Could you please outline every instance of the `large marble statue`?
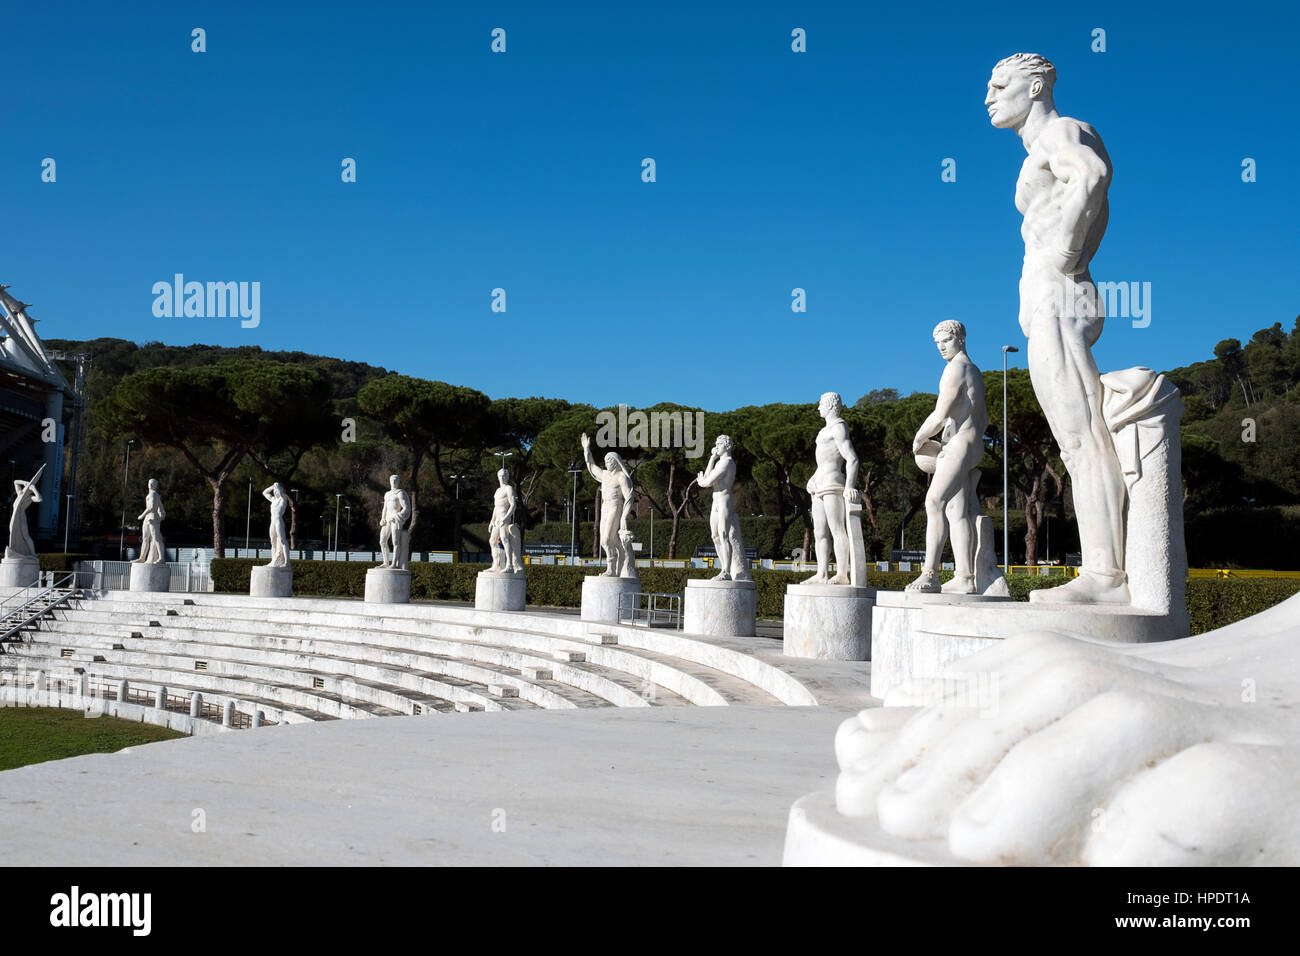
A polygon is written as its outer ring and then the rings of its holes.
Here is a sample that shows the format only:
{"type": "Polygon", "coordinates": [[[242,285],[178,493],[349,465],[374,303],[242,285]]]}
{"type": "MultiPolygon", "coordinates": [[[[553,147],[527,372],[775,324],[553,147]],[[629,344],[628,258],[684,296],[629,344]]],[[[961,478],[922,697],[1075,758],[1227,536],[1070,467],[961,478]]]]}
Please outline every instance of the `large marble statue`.
{"type": "Polygon", "coordinates": [[[1109,222],[1108,189],[1113,174],[1110,159],[1098,133],[1086,123],[1059,115],[1052,100],[1056,69],[1044,56],[1020,53],[1000,61],[993,69],[985,100],[992,126],[1014,129],[1027,151],[1017,182],[1015,204],[1023,216],[1024,261],[1020,283],[1020,326],[1029,340],[1028,363],[1034,388],[1071,478],[1082,553],[1082,573],[1067,585],[1031,594],[1034,602],[1128,604],[1179,613],[1186,567],[1180,496],[1175,488],[1180,470],[1178,422],[1183,408],[1176,388],[1148,368],[1101,375],[1091,353],[1104,325],[1104,307],[1088,270],[1109,222]],[[1116,404],[1132,414],[1114,415],[1116,404]],[[1134,573],[1143,578],[1134,588],[1134,573]]]}
{"type": "Polygon", "coordinates": [[[493,555],[491,573],[517,573],[523,571],[522,556],[522,533],[516,521],[517,500],[515,491],[510,483],[509,469],[503,468],[497,472],[499,486],[494,495],[493,511],[489,527],[489,547],[493,555]]]}
{"type": "Polygon", "coordinates": [[[996,570],[991,522],[981,520],[978,493],[979,465],[984,453],[983,437],[988,423],[983,376],[966,351],[966,329],[960,321],[948,320],[937,324],[932,335],[945,364],[935,408],[918,429],[912,446],[919,468],[932,476],[925,503],[927,518],[926,557],[921,575],[907,586],[907,591],[976,594],[992,588],[1001,594],[1009,594],[1004,579],[996,570]],[[954,560],[954,578],[941,586],[938,574],[944,545],[950,536],[954,560]]]}
{"type": "Polygon", "coordinates": [[[149,479],[144,510],[136,517],[142,524],[142,531],[140,551],[135,563],[148,564],[165,564],[165,544],[159,528],[166,515],[156,479],[149,479]]]}
{"type": "Polygon", "coordinates": [[[812,497],[812,514],[818,571],[804,583],[824,583],[863,586],[865,579],[865,553],[861,525],[861,498],[856,483],[859,460],[850,439],[848,427],[841,415],[843,404],[839,393],[827,392],[820,399],[818,409],[826,423],[817,436],[815,443],[816,470],[807,483],[807,490],[812,497]],[[837,568],[834,578],[828,573],[832,544],[837,568]]]}
{"type": "Polygon", "coordinates": [[[13,502],[9,527],[9,541],[3,556],[8,559],[29,558],[36,558],[35,546],[30,535],[26,514],[28,507],[43,500],[38,491],[38,483],[45,468],[43,464],[30,481],[16,480],[13,483],[15,498],[13,502]]]}
{"type": "Polygon", "coordinates": [[[721,571],[715,576],[716,580],[751,581],[752,577],[742,538],[739,518],[735,510],[732,493],[736,475],[736,466],[731,454],[733,443],[728,435],[719,435],[705,469],[697,474],[696,481],[701,488],[713,488],[710,516],[710,528],[721,571]]]}
{"type": "Polygon", "coordinates": [[[286,535],[284,518],[287,507],[287,496],[281,484],[277,482],[262,491],[263,497],[270,502],[271,521],[269,531],[271,543],[272,557],[267,567],[278,568],[287,568],[289,564],[286,545],[286,535]]]}
{"type": "Polygon", "coordinates": [[[1124,530],[1125,482],[1103,413],[1103,385],[1091,349],[1101,335],[1105,312],[1088,269],[1106,230],[1109,212],[1107,193],[1112,174],[1111,162],[1098,133],[1089,124],[1057,114],[1053,98],[1056,68],[1039,54],[1014,54],[994,66],[985,101],[992,126],[1015,130],[1028,153],[1017,180],[1015,202],[1023,217],[1024,260],[1020,286],[1020,327],[1029,340],[1028,363],[1034,388],[1071,477],[1082,553],[1082,571],[1078,578],[1051,594],[1052,601],[1128,603],[1130,599],[1124,568],[1124,530]]]}
{"type": "Polygon", "coordinates": [[[591,455],[589,435],[582,433],[581,440],[585,462],[589,472],[601,484],[601,518],[600,541],[607,563],[606,577],[637,578],[637,574],[633,547],[633,535],[628,526],[635,500],[630,474],[620,456],[615,452],[606,453],[604,469],[597,465],[591,455]]]}
{"type": "Polygon", "coordinates": [[[379,527],[379,542],[382,558],[381,568],[407,571],[409,559],[409,535],[404,530],[404,526],[410,515],[411,510],[409,495],[399,487],[399,476],[390,475],[390,489],[384,495],[379,527]]]}

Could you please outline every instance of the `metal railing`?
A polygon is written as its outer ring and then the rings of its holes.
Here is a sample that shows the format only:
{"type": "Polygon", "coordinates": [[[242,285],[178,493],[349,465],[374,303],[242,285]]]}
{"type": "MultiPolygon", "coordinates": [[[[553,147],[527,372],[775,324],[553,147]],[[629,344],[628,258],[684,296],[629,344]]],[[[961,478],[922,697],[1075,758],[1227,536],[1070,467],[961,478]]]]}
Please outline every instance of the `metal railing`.
{"type": "Polygon", "coordinates": [[[618,612],[619,623],[650,627],[659,626],[670,626],[680,630],[682,626],[682,594],[654,592],[628,592],[619,595],[618,612]]]}
{"type": "Polygon", "coordinates": [[[64,605],[72,598],[81,596],[80,588],[76,586],[77,576],[75,572],[66,572],[59,576],[51,571],[43,584],[27,586],[0,606],[0,653],[3,653],[4,643],[16,640],[16,636],[55,609],[64,605]]]}
{"type": "MultiPolygon", "coordinates": [[[[74,566],[83,586],[96,590],[126,590],[130,589],[131,569],[135,562],[106,560],[75,561],[74,566]]],[[[199,592],[206,593],[212,590],[210,566],[192,562],[167,562],[169,573],[169,591],[183,593],[199,592]]]]}

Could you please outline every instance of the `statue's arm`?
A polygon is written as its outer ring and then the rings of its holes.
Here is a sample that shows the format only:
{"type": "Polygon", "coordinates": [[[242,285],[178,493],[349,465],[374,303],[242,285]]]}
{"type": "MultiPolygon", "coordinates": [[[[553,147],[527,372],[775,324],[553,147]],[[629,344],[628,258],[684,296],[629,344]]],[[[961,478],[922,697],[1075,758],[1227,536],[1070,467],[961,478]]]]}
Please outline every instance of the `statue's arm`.
{"type": "Polygon", "coordinates": [[[696,481],[701,488],[709,488],[720,478],[725,469],[725,460],[715,456],[711,456],[705,470],[698,475],[696,481]]]}
{"type": "Polygon", "coordinates": [[[268,501],[274,501],[274,485],[271,485],[262,491],[262,496],[268,501]]]}
{"type": "Polygon", "coordinates": [[[913,444],[914,453],[922,442],[935,436],[943,427],[945,421],[955,417],[961,394],[961,376],[954,367],[953,362],[949,362],[941,378],[935,408],[918,429],[913,444]]]}
{"type": "Polygon", "coordinates": [[[845,461],[845,497],[852,501],[857,501],[856,479],[859,466],[859,460],[850,438],[847,424],[842,421],[837,424],[834,434],[838,451],[845,461]]]}
{"type": "Polygon", "coordinates": [[[1067,274],[1078,272],[1078,263],[1090,230],[1106,202],[1107,164],[1095,150],[1081,139],[1081,129],[1075,124],[1059,124],[1052,133],[1054,141],[1049,146],[1049,165],[1054,176],[1066,186],[1062,199],[1060,247],[1057,251],[1063,256],[1063,271],[1067,274]]]}
{"type": "Polygon", "coordinates": [[[635,497],[631,480],[624,474],[619,483],[622,491],[623,505],[620,517],[620,532],[628,531],[628,522],[633,512],[635,497]]]}
{"type": "Polygon", "coordinates": [[[503,516],[500,523],[503,527],[513,523],[517,507],[517,499],[513,487],[509,487],[507,491],[508,508],[506,512],[503,516]]]}

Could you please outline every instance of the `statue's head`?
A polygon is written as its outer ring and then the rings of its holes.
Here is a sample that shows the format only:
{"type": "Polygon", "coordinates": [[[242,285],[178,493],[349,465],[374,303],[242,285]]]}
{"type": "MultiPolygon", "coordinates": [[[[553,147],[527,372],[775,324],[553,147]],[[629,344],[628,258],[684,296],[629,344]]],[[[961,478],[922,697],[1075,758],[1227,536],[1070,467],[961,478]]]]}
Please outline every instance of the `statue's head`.
{"type": "Polygon", "coordinates": [[[392,490],[399,490],[399,476],[395,474],[389,476],[390,488],[392,490]]]}
{"type": "Polygon", "coordinates": [[[157,479],[151,478],[148,482],[148,487],[149,491],[153,492],[157,491],[159,486],[157,479]]]}
{"type": "Polygon", "coordinates": [[[715,451],[720,454],[729,454],[733,447],[733,442],[729,435],[721,434],[717,438],[715,444],[715,451]]]}
{"type": "Polygon", "coordinates": [[[510,473],[508,469],[504,467],[498,470],[497,475],[500,486],[505,486],[509,483],[510,473]]]}
{"type": "Polygon", "coordinates": [[[611,470],[618,469],[625,475],[630,477],[630,473],[620,455],[614,452],[610,452],[605,457],[605,466],[607,470],[611,470]]]}
{"type": "Polygon", "coordinates": [[[933,338],[941,354],[945,360],[950,360],[965,349],[966,331],[964,325],[956,320],[946,320],[939,323],[933,331],[933,338]]]}
{"type": "Polygon", "coordinates": [[[985,100],[991,124],[998,128],[1019,129],[1028,117],[1034,102],[1041,102],[1050,109],[1053,105],[1053,88],[1056,76],[1055,66],[1039,54],[1017,53],[998,62],[994,67],[989,81],[985,100]]]}
{"type": "Polygon", "coordinates": [[[842,397],[837,393],[833,392],[827,392],[822,395],[819,401],[818,409],[820,414],[827,418],[840,415],[843,405],[842,397]]]}

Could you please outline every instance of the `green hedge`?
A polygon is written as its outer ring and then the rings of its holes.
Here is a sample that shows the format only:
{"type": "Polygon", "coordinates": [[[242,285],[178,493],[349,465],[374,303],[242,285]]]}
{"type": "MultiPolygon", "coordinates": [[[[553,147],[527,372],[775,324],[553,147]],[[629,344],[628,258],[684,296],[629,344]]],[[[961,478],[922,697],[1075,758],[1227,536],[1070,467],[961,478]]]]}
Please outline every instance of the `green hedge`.
{"type": "Polygon", "coordinates": [[[97,560],[97,555],[79,553],[46,553],[38,556],[41,571],[53,571],[58,572],[73,571],[73,562],[97,560]]]}
{"type": "MultiPolygon", "coordinates": [[[[1267,609],[1300,591],[1300,580],[1271,578],[1249,579],[1197,579],[1187,582],[1187,602],[1192,634],[1206,632],[1267,609]]],[[[365,573],[372,565],[366,562],[294,561],[294,593],[302,596],[363,597],[365,573]]],[[[476,575],[487,568],[487,564],[414,562],[411,566],[413,600],[474,601],[476,575]]],[[[537,606],[580,607],[582,577],[602,572],[600,567],[582,568],[547,565],[528,566],[527,603],[537,606]]],[[[757,613],[760,618],[781,618],[786,585],[806,579],[806,572],[760,570],[754,573],[757,595],[757,613]]],[[[708,569],[655,568],[640,568],[639,573],[643,592],[683,593],[687,578],[705,578],[715,573],[708,569]]],[[[260,562],[250,559],[216,559],[211,563],[215,591],[226,593],[249,593],[251,568],[260,562]]],[[[1030,591],[1063,585],[1064,579],[1013,574],[1008,582],[1014,600],[1027,601],[1030,591]]],[[[916,576],[912,572],[867,572],[867,585],[879,589],[900,590],[916,576]]],[[[81,556],[46,555],[41,560],[68,557],[72,561],[81,556]]],[[[944,571],[940,577],[946,581],[952,574],[944,571]]]]}

